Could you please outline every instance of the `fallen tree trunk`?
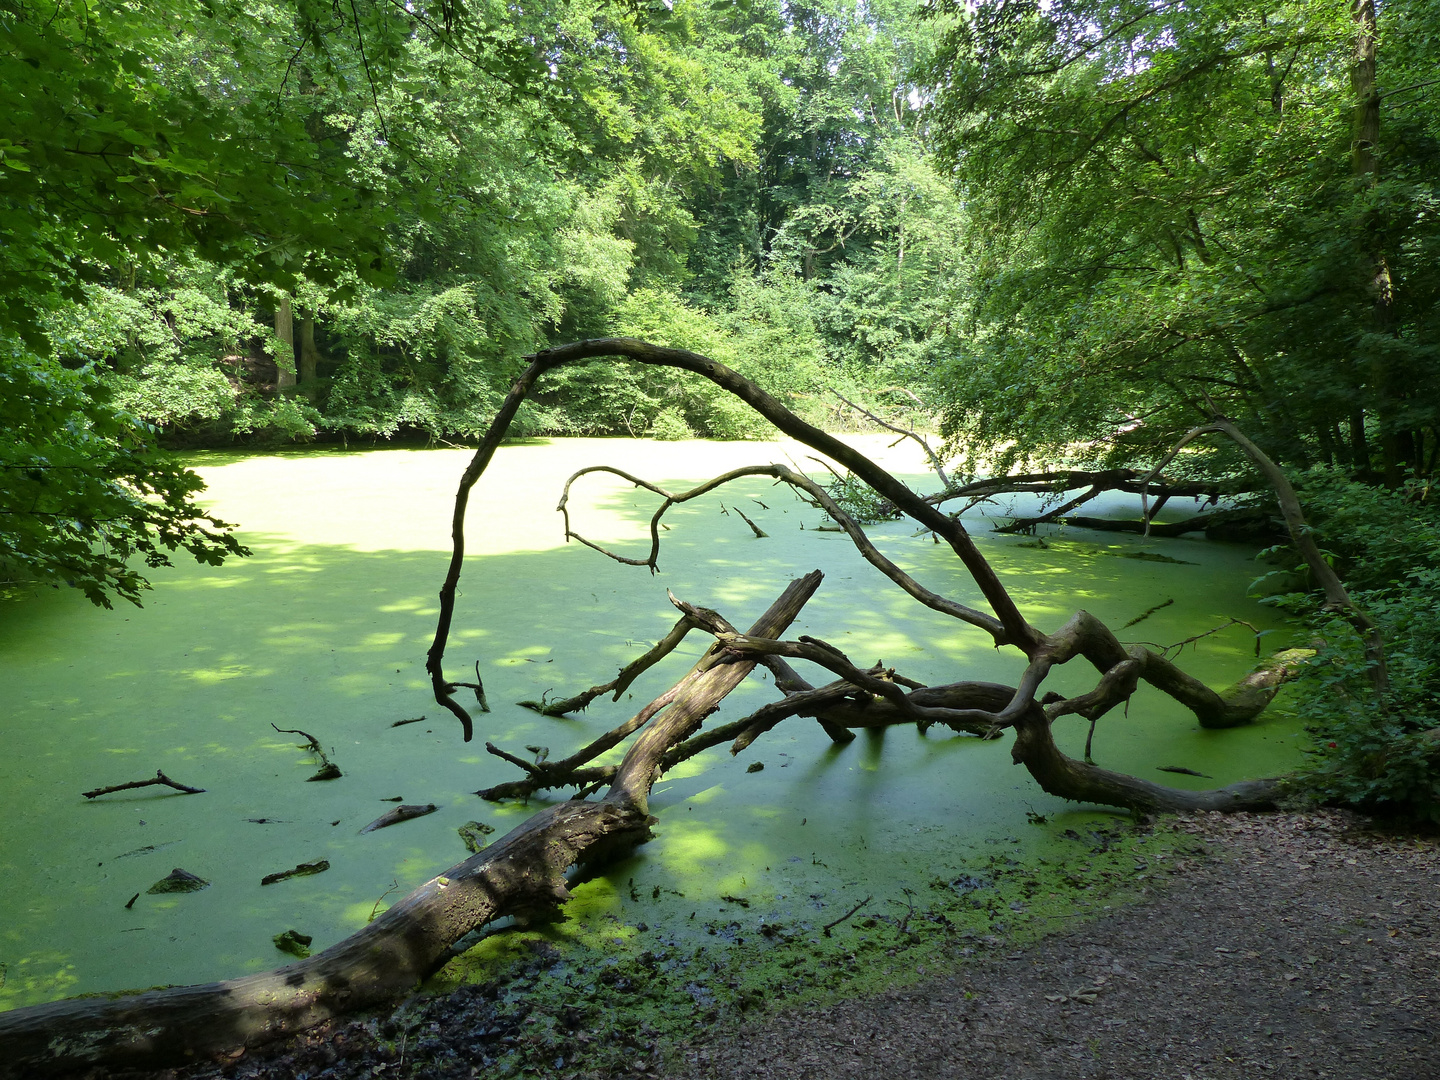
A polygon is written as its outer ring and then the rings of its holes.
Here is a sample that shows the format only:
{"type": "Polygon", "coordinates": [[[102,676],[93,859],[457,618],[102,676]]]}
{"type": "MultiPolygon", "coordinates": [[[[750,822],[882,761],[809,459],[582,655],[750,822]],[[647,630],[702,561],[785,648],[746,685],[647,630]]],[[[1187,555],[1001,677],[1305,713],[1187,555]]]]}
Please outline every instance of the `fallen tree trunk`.
{"type": "Polygon", "coordinates": [[[1018,518],[993,530],[999,533],[1032,533],[1038,525],[1051,524],[1100,531],[1117,532],[1161,538],[1174,538],[1201,531],[1210,539],[1256,541],[1267,539],[1281,534],[1267,511],[1218,511],[1198,515],[1175,522],[1162,522],[1144,519],[1116,519],[1067,514],[1043,515],[1038,517],[1018,518]]]}
{"type": "MultiPolygon", "coordinates": [[[[603,862],[649,838],[648,794],[667,750],[684,741],[755,666],[716,643],[678,684],[679,692],[635,742],[616,771],[610,791],[599,801],[570,801],[542,810],[492,845],[419,887],[354,935],[305,960],[263,974],[196,986],[170,988],[108,998],[78,998],[0,1013],[0,1075],[26,1078],[96,1066],[158,1067],[263,1044],[344,1014],[393,1000],[409,992],[451,958],[451,946],[471,931],[510,915],[522,921],[548,916],[568,898],[565,873],[579,862],[603,862]]],[[[816,571],[792,583],[749,631],[756,636],[781,634],[816,590],[823,575],[816,571]]]]}

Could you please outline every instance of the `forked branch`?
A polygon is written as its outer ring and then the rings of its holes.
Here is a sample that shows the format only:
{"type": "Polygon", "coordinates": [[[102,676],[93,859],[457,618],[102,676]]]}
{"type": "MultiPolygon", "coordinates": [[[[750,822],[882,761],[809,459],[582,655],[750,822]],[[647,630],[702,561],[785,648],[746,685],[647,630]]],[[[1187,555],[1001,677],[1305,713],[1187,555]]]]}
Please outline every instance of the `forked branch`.
{"type": "Polygon", "coordinates": [[[1005,628],[998,619],[927,589],[880,552],[859,524],[834,500],[829,491],[805,475],[784,465],[772,463],[734,469],[680,494],[673,494],[650,482],[609,466],[593,466],[579,471],[567,481],[560,508],[565,509],[573,482],[584,474],[606,472],[619,476],[661,496],[664,500],[654,513],[650,523],[651,549],[645,560],[619,555],[570,531],[568,510],[566,516],[566,536],[574,538],[617,562],[656,569],[661,542],[660,522],[670,507],[739,479],[756,476],[768,476],[802,491],[824,510],[850,538],[862,556],[908,594],[926,606],[984,630],[1000,643],[1007,639],[1005,628]]]}

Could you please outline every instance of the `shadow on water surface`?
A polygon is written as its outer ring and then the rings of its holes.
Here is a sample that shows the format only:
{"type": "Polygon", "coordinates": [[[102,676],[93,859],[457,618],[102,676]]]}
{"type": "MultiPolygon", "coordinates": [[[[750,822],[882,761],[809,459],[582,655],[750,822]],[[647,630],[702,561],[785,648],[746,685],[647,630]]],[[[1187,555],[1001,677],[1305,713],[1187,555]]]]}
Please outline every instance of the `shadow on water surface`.
{"type": "MultiPolygon", "coordinates": [[[[574,544],[560,548],[553,490],[538,486],[541,525],[472,514],[475,536],[446,662],[459,678],[479,659],[494,713],[477,716],[476,742],[461,744],[457,724],[432,703],[423,667],[447,556],[428,525],[426,548],[386,546],[384,530],[356,545],[309,542],[304,528],[244,534],[257,556],[213,571],[189,565],[159,572],[145,608],[104,612],[65,592],[0,605],[0,676],[7,718],[1,775],[8,825],[0,855],[0,894],[8,914],[0,934],[0,1008],[127,986],[198,981],[272,967],[284,960],[270,938],[293,927],[325,947],[466,853],[456,827],[480,819],[503,833],[540,805],[494,807],[471,793],[515,774],[482,748],[487,738],[518,754],[534,744],[561,756],[624,718],[681,674],[706,644],[696,634],[617,704],[603,698],[578,718],[541,718],[512,702],[572,692],[609,678],[675,621],[665,588],[747,625],[790,579],[820,566],[828,579],[790,631],[825,637],[865,664],[881,659],[928,683],[965,677],[1013,681],[1021,661],[990,649],[987,637],[917,606],[861,561],[845,538],[813,531],[820,515],[761,481],[726,489],[671,511],[657,579],[574,544]],[[143,789],[86,802],[79,791],[152,775],[156,769],[208,791],[189,797],[143,789]],[[270,724],[314,733],[345,776],[309,784],[316,758],[270,724]],[[436,814],[360,836],[396,799],[438,805],[436,814]],[[165,896],[145,891],[177,865],[211,882],[202,892],[165,896]],[[261,876],[324,857],[330,871],[262,888],[261,876]],[[758,540],[727,506],[739,503],[771,536],[758,540]],[[519,550],[493,550],[504,533],[519,550]]],[[[789,720],[736,760],[719,748],[672,771],[654,789],[657,838],[624,863],[577,887],[572,920],[550,933],[594,941],[643,919],[699,926],[735,910],[726,896],[745,896],[754,915],[845,892],[915,889],[999,832],[1020,830],[1027,807],[1052,816],[1066,811],[1009,763],[1008,739],[990,743],[904,727],[836,748],[811,721],[789,720]]],[[[1240,554],[1208,545],[1195,567],[1067,557],[982,535],[981,542],[1034,620],[1049,628],[1083,604],[1117,626],[1169,594],[1177,602],[1144,624],[1145,637],[1176,641],[1217,612],[1269,617],[1238,594],[1251,573],[1240,554]]],[[[1096,747],[1103,764],[1151,775],[1158,764],[1185,764],[1225,781],[1283,767],[1294,758],[1289,728],[1272,723],[1215,738],[1157,695],[1138,695],[1130,716],[1106,717],[1096,747]]],[[[875,529],[881,547],[928,585],[970,603],[979,599],[951,553],[896,523],[875,529]]],[[[625,487],[590,493],[588,536],[643,555],[652,500],[625,487]]],[[[1217,636],[1198,655],[1200,675],[1220,685],[1246,668],[1249,644],[1217,636]]],[[[380,470],[431,467],[408,452],[390,457],[364,454],[365,475],[346,475],[345,504],[380,470]]],[[[739,716],[774,696],[767,675],[736,690],[715,723],[739,716]]],[[[247,455],[214,471],[217,491],[272,466],[247,455]]],[[[1079,721],[1060,734],[1073,754],[1085,735],[1079,721]]],[[[453,491],[452,452],[432,487],[453,491]]],[[[264,507],[247,516],[221,503],[220,515],[265,521],[264,507]]],[[[397,518],[400,499],[372,513],[397,518]]],[[[441,495],[423,512],[441,521],[441,495]]]]}

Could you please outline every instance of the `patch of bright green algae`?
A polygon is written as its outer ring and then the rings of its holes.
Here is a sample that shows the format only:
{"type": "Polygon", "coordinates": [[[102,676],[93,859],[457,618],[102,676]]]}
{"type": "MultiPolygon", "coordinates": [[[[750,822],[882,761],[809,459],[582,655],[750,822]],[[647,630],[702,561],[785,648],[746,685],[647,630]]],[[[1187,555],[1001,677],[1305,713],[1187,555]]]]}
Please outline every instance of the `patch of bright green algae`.
{"type": "MultiPolygon", "coordinates": [[[[820,514],[760,479],[673,508],[656,578],[564,541],[554,503],[565,477],[583,464],[608,463],[678,486],[751,461],[804,459],[792,446],[563,439],[501,450],[471,501],[467,565],[446,664],[461,678],[479,660],[492,706],[469,745],[431,700],[423,666],[448,553],[450,498],[468,455],[450,450],[197,457],[218,515],[241,522],[256,557],[215,570],[191,565],[159,572],[144,609],[97,610],[75,594],[49,591],[0,605],[0,685],[7,722],[0,786],[8,823],[0,851],[0,1008],[143,983],[192,983],[268,969],[284,960],[271,939],[292,928],[323,949],[468,853],[457,830],[477,818],[503,834],[542,804],[490,806],[472,793],[516,774],[482,749],[486,739],[516,753],[539,744],[561,757],[627,717],[680,676],[705,647],[698,634],[636,683],[625,699],[567,718],[543,718],[512,703],[569,693],[606,680],[673,625],[666,588],[746,626],[792,578],[821,567],[827,580],[789,632],[826,638],[867,664],[879,659],[922,681],[1015,680],[1022,658],[989,648],[986,636],[918,606],[862,561],[844,536],[813,531],[820,514]],[[153,775],[155,770],[208,791],[188,796],[153,787],[84,801],[81,790],[153,775]],[[316,757],[270,724],[313,733],[345,775],[313,785],[316,757]],[[212,883],[203,892],[155,897],[143,891],[176,864],[212,883]],[[361,835],[396,799],[439,807],[429,816],[361,835]],[[263,876],[325,858],[329,872],[261,887],[263,876]],[[739,506],[771,536],[759,540],[728,506],[739,506]]],[[[658,835],[630,860],[580,887],[559,939],[597,950],[664,932],[712,952],[725,932],[766,950],[781,937],[755,928],[763,918],[796,929],[875,894],[859,919],[894,915],[910,896],[938,897],[930,882],[1001,850],[985,841],[1016,836],[1007,858],[1058,860],[1072,848],[1025,824],[1027,811],[1061,822],[1068,809],[1010,763],[1008,744],[905,728],[867,734],[836,748],[812,721],[788,720],[735,760],[718,748],[663,777],[652,797],[658,835]]],[[[1114,552],[1159,552],[1185,564],[1080,556],[1064,549],[1074,532],[1039,550],[974,522],[977,539],[1034,623],[1052,630],[1082,606],[1117,628],[1168,598],[1175,600],[1120,636],[1168,645],[1237,617],[1268,630],[1275,616],[1242,595],[1255,570],[1247,550],[1195,540],[1155,541],[1095,534],[1082,543],[1114,552]]],[[[1298,725],[1282,714],[1232,732],[1202,732],[1187,712],[1144,687],[1129,706],[1100,721],[1094,753],[1101,764],[1179,786],[1203,787],[1283,771],[1297,760],[1298,725]],[[1211,774],[1214,780],[1157,773],[1164,764],[1211,774]]],[[[593,476],[571,498],[573,528],[630,554],[644,551],[652,498],[624,484],[593,476]]],[[[900,522],[875,528],[877,544],[924,583],[965,603],[981,600],[952,554],[900,522]]],[[[1233,625],[1184,649],[1183,664],[1216,687],[1230,683],[1253,663],[1253,633],[1233,625]]],[[[775,696],[764,675],[735,691],[713,723],[737,718],[775,696]]],[[[1061,746],[1078,757],[1088,725],[1071,717],[1056,726],[1061,746]]],[[[1053,680],[1060,691],[1088,688],[1095,675],[1074,665],[1053,680]]],[[[890,465],[923,485],[919,461],[892,455],[890,465]]]]}
{"type": "MultiPolygon", "coordinates": [[[[718,911],[709,896],[677,898],[697,908],[693,917],[674,917],[670,895],[629,878],[620,887],[642,912],[649,903],[665,912],[643,921],[568,920],[537,929],[499,931],[445,968],[426,988],[439,993],[470,983],[489,983],[504,1010],[525,1018],[526,1038],[495,1067],[501,1076],[576,1055],[575,1028],[607,1033],[606,1041],[618,1048],[656,1042],[664,1050],[695,1036],[697,1024],[731,1022],[786,1006],[826,1004],[843,997],[876,994],[953,971],[971,958],[1005,954],[1055,930],[1068,930],[1161,888],[1175,861],[1202,849],[1194,837],[1163,822],[1153,829],[1113,815],[1073,811],[1017,827],[1018,835],[990,837],[935,858],[929,879],[913,888],[868,877],[829,891],[789,897],[756,889],[749,898],[735,897],[718,911]]],[[[578,1063],[594,1068],[597,1049],[586,1046],[578,1063]]],[[[576,891],[609,887],[593,881],[576,891]]]]}

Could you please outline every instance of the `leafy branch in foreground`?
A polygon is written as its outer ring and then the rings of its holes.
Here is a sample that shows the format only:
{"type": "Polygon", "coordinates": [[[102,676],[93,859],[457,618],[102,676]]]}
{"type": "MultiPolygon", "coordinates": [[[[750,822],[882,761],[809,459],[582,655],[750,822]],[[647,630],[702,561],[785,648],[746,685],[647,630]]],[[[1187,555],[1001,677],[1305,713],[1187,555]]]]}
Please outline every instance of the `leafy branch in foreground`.
{"type": "Polygon", "coordinates": [[[0,448],[0,568],[13,582],[30,580],[79,587],[94,604],[110,608],[113,595],[137,604],[148,582],[132,562],[141,561],[149,568],[170,565],[170,553],[183,549],[200,562],[218,566],[226,557],[249,555],[224,522],[204,511],[194,499],[205,486],[196,474],[172,462],[153,445],[154,430],[111,406],[98,377],[89,369],[74,371],[13,346],[0,349],[0,424],[7,436],[0,448]]]}

